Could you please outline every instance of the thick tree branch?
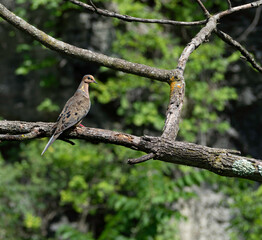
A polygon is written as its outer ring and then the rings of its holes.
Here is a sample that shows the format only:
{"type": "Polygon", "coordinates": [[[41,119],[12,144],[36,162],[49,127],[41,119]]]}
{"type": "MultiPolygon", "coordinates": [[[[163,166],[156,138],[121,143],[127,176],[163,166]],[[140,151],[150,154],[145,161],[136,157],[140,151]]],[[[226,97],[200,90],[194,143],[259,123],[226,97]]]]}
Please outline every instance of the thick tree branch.
{"type": "Polygon", "coordinates": [[[205,27],[202,28],[199,32],[184,49],[178,61],[177,69],[174,70],[174,74],[170,79],[170,100],[166,115],[166,119],[164,128],[162,136],[164,138],[169,139],[174,141],[176,137],[179,130],[179,124],[180,116],[183,104],[184,95],[185,89],[185,82],[183,76],[187,61],[188,61],[190,54],[208,38],[212,31],[216,28],[217,24],[217,18],[216,16],[210,17],[205,27]]]}
{"type": "Polygon", "coordinates": [[[175,72],[174,76],[170,79],[171,83],[170,84],[170,98],[168,108],[166,114],[166,118],[165,125],[163,130],[162,137],[170,140],[175,141],[177,135],[179,130],[179,126],[180,116],[182,109],[184,97],[185,89],[185,84],[183,76],[179,71],[175,71],[175,72]]]}
{"type": "MultiPolygon", "coordinates": [[[[223,176],[243,178],[262,182],[262,161],[256,159],[243,157],[231,153],[239,153],[232,150],[213,148],[203,146],[190,143],[172,141],[158,137],[154,137],[144,136],[140,137],[129,134],[107,130],[91,128],[75,128],[65,132],[61,137],[66,139],[70,138],[87,140],[94,143],[99,142],[110,143],[149,153],[145,158],[152,157],[159,160],[176,164],[186,165],[206,169],[215,173],[223,176]]],[[[4,140],[15,141],[26,141],[28,138],[21,136],[28,136],[28,134],[34,132],[29,139],[47,137],[52,136],[52,128],[54,123],[34,122],[4,121],[0,121],[0,140],[4,135],[4,140]],[[10,135],[9,139],[5,138],[10,135]]]]}
{"type": "Polygon", "coordinates": [[[69,1],[74,4],[80,6],[89,11],[91,11],[98,14],[103,16],[117,18],[124,21],[131,22],[151,23],[166,24],[174,25],[187,26],[192,26],[201,25],[207,22],[206,21],[206,20],[191,22],[186,22],[169,20],[159,19],[146,19],[134,17],[126,15],[122,15],[117,13],[106,10],[101,9],[82,2],[77,0],[66,0],[64,1],[69,1]]]}
{"type": "Polygon", "coordinates": [[[58,52],[77,58],[87,61],[97,63],[106,67],[141,76],[161,81],[168,81],[171,75],[170,71],[147,66],[142,64],[135,63],[127,61],[117,58],[109,57],[103,54],[97,53],[86,49],[80,48],[74,46],[64,42],[56,39],[50,36],[44,32],[31,25],[7,9],[0,3],[0,16],[14,26],[19,29],[31,36],[35,39],[40,42],[47,47],[58,52]]]}
{"type": "Polygon", "coordinates": [[[217,35],[218,36],[224,41],[235,48],[240,51],[247,61],[256,69],[260,72],[262,73],[262,67],[257,63],[253,57],[240,43],[235,40],[230,36],[222,31],[221,31],[217,29],[216,28],[215,32],[217,35]]]}

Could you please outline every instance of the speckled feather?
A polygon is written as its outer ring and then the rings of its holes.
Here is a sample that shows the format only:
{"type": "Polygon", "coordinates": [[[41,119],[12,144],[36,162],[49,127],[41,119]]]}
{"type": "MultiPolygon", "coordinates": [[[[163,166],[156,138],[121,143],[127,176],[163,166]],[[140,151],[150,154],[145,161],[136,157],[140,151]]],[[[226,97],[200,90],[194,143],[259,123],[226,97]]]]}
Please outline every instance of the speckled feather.
{"type": "Polygon", "coordinates": [[[93,76],[89,75],[85,75],[82,80],[77,90],[73,96],[67,101],[54,126],[54,133],[47,144],[41,155],[43,155],[50,145],[67,129],[74,126],[78,125],[87,114],[90,110],[91,104],[88,91],[89,83],[96,82],[93,76]]]}
{"type": "Polygon", "coordinates": [[[61,133],[67,129],[81,122],[82,119],[86,116],[90,109],[91,103],[89,97],[88,95],[88,97],[81,92],[83,91],[77,91],[67,102],[57,120],[56,128],[54,133],[55,135],[61,133]]]}

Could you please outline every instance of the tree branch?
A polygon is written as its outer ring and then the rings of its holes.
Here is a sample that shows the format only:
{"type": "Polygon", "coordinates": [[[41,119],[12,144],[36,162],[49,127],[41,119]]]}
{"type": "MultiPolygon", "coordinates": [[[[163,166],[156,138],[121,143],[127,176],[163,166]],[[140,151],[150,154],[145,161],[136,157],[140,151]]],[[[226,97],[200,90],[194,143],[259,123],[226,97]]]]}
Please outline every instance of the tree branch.
{"type": "Polygon", "coordinates": [[[234,7],[227,10],[221,12],[217,14],[219,18],[221,18],[227,15],[240,11],[253,8],[260,7],[258,6],[262,5],[262,0],[258,0],[260,1],[256,1],[246,4],[234,7]]]}
{"type": "Polygon", "coordinates": [[[117,18],[124,21],[131,22],[151,23],[166,24],[174,25],[187,26],[192,26],[201,25],[207,22],[206,21],[206,20],[190,22],[175,21],[171,20],[157,19],[146,19],[134,17],[126,15],[122,15],[117,13],[106,10],[101,9],[87,4],[77,0],[66,0],[64,1],[68,1],[74,4],[82,7],[87,10],[98,14],[103,16],[117,18]]]}
{"type": "Polygon", "coordinates": [[[262,67],[258,64],[250,53],[238,42],[232,38],[232,37],[220,30],[216,29],[215,32],[217,35],[218,36],[227,43],[235,48],[240,51],[247,61],[250,62],[251,65],[260,72],[262,73],[262,67]]]}
{"type": "Polygon", "coordinates": [[[259,21],[261,14],[262,7],[258,7],[256,10],[255,16],[252,22],[248,28],[244,31],[238,39],[239,42],[240,40],[240,42],[246,39],[251,32],[253,32],[257,25],[259,21]]]}
{"type": "Polygon", "coordinates": [[[155,157],[155,154],[153,153],[149,153],[149,154],[142,156],[138,158],[132,159],[128,159],[127,163],[128,161],[128,165],[129,164],[131,165],[144,162],[149,160],[155,157]]]}
{"type": "Polygon", "coordinates": [[[207,18],[211,17],[210,16],[210,13],[209,12],[204,5],[201,0],[196,0],[199,6],[200,6],[204,13],[207,18]]]}
{"type": "MultiPolygon", "coordinates": [[[[65,132],[60,138],[81,139],[96,143],[99,142],[110,143],[149,153],[145,158],[152,157],[154,153],[154,158],[162,161],[206,169],[222,176],[244,178],[262,182],[262,161],[256,159],[243,157],[231,153],[239,153],[232,150],[211,148],[190,143],[172,141],[158,137],[154,137],[144,136],[140,137],[129,134],[102,129],[88,128],[74,128],[65,132]]],[[[0,121],[0,140],[6,135],[13,136],[8,139],[4,138],[4,140],[15,141],[26,141],[28,138],[21,136],[34,132],[29,139],[37,138],[48,137],[52,136],[52,130],[54,123],[9,121],[0,121]],[[12,135],[14,133],[17,135],[12,135]]]]}
{"type": "MultiPolygon", "coordinates": [[[[177,70],[180,70],[182,75],[184,71],[186,64],[191,53],[198,47],[206,40],[207,40],[211,33],[216,29],[217,23],[218,20],[225,16],[233,13],[239,11],[252,8],[258,7],[262,4],[262,0],[258,1],[256,1],[251,3],[235,7],[232,8],[216,14],[209,19],[205,27],[203,27],[197,35],[191,41],[186,47],[183,51],[178,61],[177,70]]],[[[230,41],[228,39],[224,38],[222,39],[226,41],[230,41]]],[[[201,1],[197,0],[199,4],[201,1]]]]}
{"type": "Polygon", "coordinates": [[[0,3],[0,16],[14,26],[19,29],[31,36],[35,39],[40,42],[47,47],[58,52],[65,54],[69,56],[96,63],[106,67],[141,76],[161,81],[168,82],[171,75],[171,71],[156,68],[141,64],[131,62],[121,59],[117,58],[109,57],[103,54],[97,53],[86,49],[80,48],[74,46],[64,42],[56,39],[50,36],[44,32],[31,25],[22,19],[11,12],[0,3]]]}
{"type": "Polygon", "coordinates": [[[162,137],[168,139],[175,141],[176,137],[179,130],[179,123],[181,111],[182,109],[185,90],[185,82],[183,76],[187,61],[188,61],[190,54],[208,38],[212,31],[216,28],[217,24],[217,16],[212,16],[214,17],[210,17],[205,27],[202,28],[199,32],[184,49],[178,61],[177,68],[174,70],[173,75],[170,79],[170,100],[166,115],[166,119],[162,137]]]}
{"type": "Polygon", "coordinates": [[[179,130],[179,124],[183,103],[185,91],[185,84],[183,75],[178,71],[176,69],[174,75],[170,80],[170,98],[168,108],[166,114],[166,119],[165,124],[162,135],[161,137],[175,141],[177,135],[179,130]]]}
{"type": "MultiPolygon", "coordinates": [[[[206,14],[208,14],[210,18],[207,23],[191,41],[184,49],[178,61],[177,67],[173,75],[170,79],[170,100],[168,108],[166,115],[166,119],[162,137],[167,138],[174,141],[176,137],[179,130],[179,126],[180,114],[182,109],[185,87],[184,77],[183,77],[186,64],[192,52],[200,46],[204,42],[208,39],[212,31],[216,30],[218,20],[225,15],[219,13],[211,17],[209,13],[200,0],[196,0],[206,14]]],[[[219,36],[225,41],[234,46],[238,48],[247,59],[258,71],[261,67],[256,63],[254,59],[240,44],[236,42],[228,36],[221,33],[219,36]]],[[[234,12],[242,9],[242,7],[245,9],[253,7],[252,3],[245,5],[241,6],[224,11],[228,13],[230,11],[234,12]]],[[[260,4],[261,1],[257,1],[256,4],[260,4]]]]}
{"type": "Polygon", "coordinates": [[[202,28],[199,32],[191,41],[185,48],[180,56],[179,61],[178,59],[177,70],[178,70],[183,74],[187,62],[191,53],[197,48],[205,41],[207,40],[213,30],[216,28],[218,19],[218,15],[213,15],[215,16],[210,17],[205,27],[202,28]]]}
{"type": "Polygon", "coordinates": [[[232,6],[231,1],[229,0],[227,0],[229,10],[230,8],[231,10],[232,6]]]}

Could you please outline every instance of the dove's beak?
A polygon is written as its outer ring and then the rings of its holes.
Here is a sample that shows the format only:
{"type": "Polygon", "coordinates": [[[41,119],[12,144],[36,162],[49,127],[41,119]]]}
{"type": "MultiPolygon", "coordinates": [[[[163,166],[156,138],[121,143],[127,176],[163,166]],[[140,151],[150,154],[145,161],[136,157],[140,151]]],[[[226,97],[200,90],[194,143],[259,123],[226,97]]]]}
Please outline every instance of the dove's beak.
{"type": "Polygon", "coordinates": [[[94,83],[99,84],[95,81],[94,79],[94,83]]]}

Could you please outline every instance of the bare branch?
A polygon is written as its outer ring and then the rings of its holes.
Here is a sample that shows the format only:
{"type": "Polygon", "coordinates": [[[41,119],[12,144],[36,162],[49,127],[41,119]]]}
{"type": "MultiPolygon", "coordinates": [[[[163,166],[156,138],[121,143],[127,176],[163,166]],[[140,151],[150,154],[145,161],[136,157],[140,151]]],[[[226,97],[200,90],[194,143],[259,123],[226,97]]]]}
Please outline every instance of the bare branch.
{"type": "Polygon", "coordinates": [[[210,13],[209,12],[201,1],[202,0],[196,0],[199,6],[200,6],[204,13],[207,18],[211,17],[210,16],[210,13]]]}
{"type": "MultiPolygon", "coordinates": [[[[89,0],[90,3],[93,7],[95,12],[98,13],[98,10],[94,3],[93,4],[92,0],[89,0]]],[[[69,1],[70,1],[71,0],[69,0],[69,1]]]]}
{"type": "Polygon", "coordinates": [[[250,25],[238,39],[239,42],[240,40],[240,42],[246,39],[251,32],[253,32],[257,25],[259,21],[261,13],[262,7],[258,7],[256,10],[255,16],[251,24],[250,25]]]}
{"type": "MultiPolygon", "coordinates": [[[[161,81],[168,82],[172,75],[170,71],[147,66],[142,64],[134,63],[126,61],[122,59],[110,57],[106,56],[106,55],[90,51],[90,50],[79,48],[61,41],[57,40],[31,25],[5,8],[1,3],[0,5],[0,16],[13,25],[31,36],[44,45],[51,49],[61,53],[87,61],[94,62],[107,67],[125,72],[130,73],[149,78],[154,79],[161,81]]],[[[217,14],[210,18],[206,25],[184,50],[179,60],[177,68],[183,73],[185,68],[186,61],[188,60],[189,56],[209,35],[215,27],[217,20],[222,17],[231,13],[245,9],[257,7],[262,5],[262,0],[236,7],[230,9],[217,14]]],[[[93,10],[94,10],[94,7],[90,6],[93,10]]]]}
{"type": "MultiPolygon", "coordinates": [[[[225,16],[223,15],[217,14],[211,17],[210,17],[207,23],[191,41],[185,48],[179,58],[176,70],[175,70],[173,75],[170,79],[170,101],[167,112],[166,117],[165,125],[162,136],[163,138],[167,138],[171,140],[175,140],[179,129],[179,125],[180,115],[183,103],[184,93],[184,88],[185,84],[183,76],[186,64],[192,52],[199,47],[202,43],[208,39],[212,31],[216,30],[217,22],[221,16],[225,16]]],[[[257,64],[252,56],[239,44],[234,43],[233,45],[239,49],[242,53],[251,63],[256,69],[262,68],[257,64]]],[[[227,37],[223,37],[222,33],[223,40],[231,44],[234,42],[227,37]]],[[[247,5],[242,5],[245,9],[253,7],[250,3],[247,5]]],[[[240,7],[232,8],[232,12],[241,10],[241,5],[240,7]]],[[[205,8],[200,0],[198,2],[202,8],[205,8]]],[[[259,4],[260,0],[256,3],[259,4]]]]}
{"type": "Polygon", "coordinates": [[[171,139],[169,140],[175,141],[177,135],[179,130],[179,126],[180,116],[183,104],[185,89],[185,84],[183,76],[180,72],[176,70],[174,76],[169,80],[171,81],[170,86],[170,100],[166,115],[166,119],[165,124],[162,135],[162,138],[171,139]]]}
{"type": "MultiPolygon", "coordinates": [[[[215,173],[223,176],[243,178],[262,182],[262,161],[256,159],[244,157],[232,154],[232,150],[213,148],[203,146],[190,143],[172,141],[158,137],[154,137],[144,136],[140,137],[129,134],[101,129],[77,127],[64,132],[61,138],[72,139],[81,139],[96,143],[99,142],[110,143],[149,153],[146,158],[150,158],[154,153],[154,158],[162,161],[206,169],[215,173]]],[[[0,121],[0,136],[0,140],[19,141],[24,141],[29,138],[21,137],[21,136],[34,131],[37,133],[29,139],[47,137],[51,137],[52,133],[53,123],[35,122],[5,121],[0,121]],[[2,137],[7,134],[13,136],[12,138],[4,139],[2,137]]]]}
{"type": "Polygon", "coordinates": [[[142,156],[138,158],[132,159],[128,159],[128,164],[132,165],[144,162],[149,160],[155,157],[155,154],[153,153],[149,153],[149,154],[142,156]]]}
{"type": "Polygon", "coordinates": [[[97,53],[86,49],[80,48],[74,46],[64,42],[56,39],[50,36],[44,32],[31,25],[7,9],[0,3],[0,16],[10,23],[24,32],[28,34],[41,43],[47,47],[58,52],[77,58],[87,61],[94,62],[106,67],[141,76],[161,81],[168,82],[171,75],[170,71],[147,66],[147,65],[140,64],[127,61],[117,58],[109,57],[103,54],[97,53]]]}
{"type": "Polygon", "coordinates": [[[183,74],[187,62],[191,53],[197,48],[205,41],[207,40],[213,30],[216,28],[218,17],[219,16],[215,15],[211,17],[210,17],[205,27],[202,28],[199,32],[191,41],[185,48],[180,56],[179,60],[178,61],[177,69],[183,74]]]}
{"type": "Polygon", "coordinates": [[[251,3],[246,4],[235,7],[229,9],[224,11],[217,14],[219,19],[220,18],[221,18],[227,15],[240,11],[253,8],[260,7],[258,6],[262,5],[262,0],[258,0],[260,1],[255,1],[251,3]]]}
{"type": "Polygon", "coordinates": [[[230,8],[231,10],[232,6],[231,1],[229,0],[227,0],[229,10],[230,8]]]}
{"type": "Polygon", "coordinates": [[[69,1],[74,4],[82,7],[90,11],[94,12],[103,16],[116,18],[120,19],[124,21],[131,22],[153,23],[164,24],[176,25],[185,26],[192,26],[201,25],[206,23],[206,20],[191,22],[186,22],[169,20],[159,19],[146,19],[134,17],[126,15],[122,15],[117,13],[106,10],[101,9],[96,7],[90,1],[91,5],[89,5],[80,1],[76,0],[67,0],[65,1],[69,1]]]}
{"type": "Polygon", "coordinates": [[[177,68],[174,70],[173,75],[170,79],[170,100],[166,115],[166,119],[162,137],[170,140],[174,141],[176,137],[179,130],[179,124],[180,116],[183,104],[184,94],[185,90],[185,86],[184,77],[183,78],[185,67],[190,55],[193,51],[205,41],[207,40],[209,36],[216,27],[217,25],[217,20],[218,20],[217,16],[212,16],[214,17],[210,17],[205,27],[202,28],[199,32],[184,49],[178,61],[177,68]]]}
{"type": "Polygon", "coordinates": [[[215,30],[215,33],[223,40],[227,43],[235,48],[240,51],[248,62],[250,62],[251,65],[260,72],[262,72],[262,67],[258,64],[250,53],[238,42],[233,39],[227,34],[219,30],[215,30]]]}
{"type": "Polygon", "coordinates": [[[243,10],[257,7],[261,5],[262,5],[262,0],[258,1],[256,1],[251,3],[235,7],[232,8],[222,12],[218,13],[211,17],[209,19],[205,27],[203,27],[197,35],[191,41],[186,47],[183,51],[178,61],[177,69],[181,71],[182,75],[184,71],[186,64],[191,53],[200,45],[206,40],[207,40],[210,34],[216,29],[217,21],[221,18],[232,13],[243,10]]]}

